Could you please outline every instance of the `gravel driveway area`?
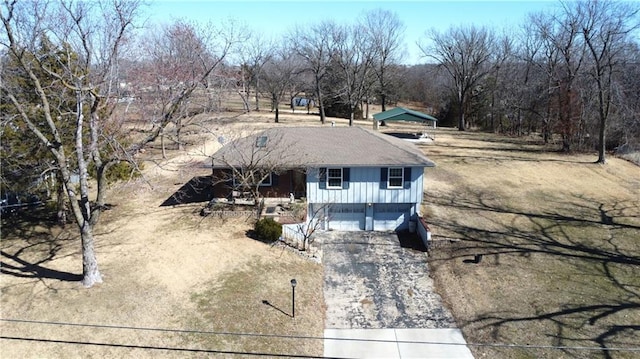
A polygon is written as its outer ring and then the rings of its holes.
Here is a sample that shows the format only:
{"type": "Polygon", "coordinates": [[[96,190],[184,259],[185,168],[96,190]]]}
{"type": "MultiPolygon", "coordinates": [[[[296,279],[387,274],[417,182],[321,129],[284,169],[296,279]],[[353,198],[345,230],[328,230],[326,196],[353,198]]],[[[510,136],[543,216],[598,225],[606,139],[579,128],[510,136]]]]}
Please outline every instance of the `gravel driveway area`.
{"type": "Polygon", "coordinates": [[[434,292],[432,280],[428,275],[427,252],[409,247],[420,248],[421,244],[416,237],[414,242],[403,235],[402,246],[398,234],[390,232],[344,232],[330,231],[319,234],[322,245],[324,274],[324,297],[327,306],[325,328],[455,328],[455,322],[449,311],[443,306],[440,296],[434,292]]]}

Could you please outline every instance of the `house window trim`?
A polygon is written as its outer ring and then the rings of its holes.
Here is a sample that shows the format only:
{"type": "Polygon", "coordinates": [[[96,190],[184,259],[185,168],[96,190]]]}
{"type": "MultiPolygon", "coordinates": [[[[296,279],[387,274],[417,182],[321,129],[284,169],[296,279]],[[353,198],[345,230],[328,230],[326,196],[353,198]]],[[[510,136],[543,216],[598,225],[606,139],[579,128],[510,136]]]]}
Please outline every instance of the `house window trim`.
{"type": "Polygon", "coordinates": [[[326,189],[343,189],[344,176],[344,172],[343,168],[335,167],[328,168],[330,167],[326,168],[326,189]],[[340,177],[335,176],[333,177],[329,175],[331,170],[340,170],[340,177]],[[330,179],[338,179],[338,177],[340,181],[339,185],[333,186],[330,185],[330,179]]]}
{"type": "Polygon", "coordinates": [[[259,183],[259,187],[272,187],[273,185],[273,174],[274,173],[270,172],[267,178],[266,178],[262,181],[259,183]]]}
{"type": "Polygon", "coordinates": [[[387,189],[403,189],[404,187],[404,180],[405,182],[404,173],[404,168],[402,167],[391,167],[387,168],[387,189]],[[401,180],[399,185],[396,186],[391,184],[391,182],[392,178],[397,180],[398,178],[401,180]],[[392,176],[391,173],[392,170],[400,170],[400,176],[392,176]]]}

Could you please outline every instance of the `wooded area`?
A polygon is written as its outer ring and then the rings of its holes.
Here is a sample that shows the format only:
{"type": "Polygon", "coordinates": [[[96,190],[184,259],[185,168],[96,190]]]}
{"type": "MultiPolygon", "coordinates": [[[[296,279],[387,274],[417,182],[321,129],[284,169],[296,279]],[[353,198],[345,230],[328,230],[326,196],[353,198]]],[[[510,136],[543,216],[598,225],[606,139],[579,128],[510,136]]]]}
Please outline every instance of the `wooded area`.
{"type": "Polygon", "coordinates": [[[144,29],[137,28],[140,1],[81,2],[77,1],[4,1],[1,8],[1,116],[2,191],[33,192],[39,187],[58,194],[60,221],[64,221],[64,206],[69,206],[83,238],[85,286],[102,281],[93,251],[93,228],[106,204],[105,189],[109,179],[125,178],[136,171],[135,156],[151,142],[168,139],[182,149],[181,131],[196,113],[225,111],[224,101],[233,93],[242,101],[244,112],[261,110],[259,98],[268,98],[277,123],[279,103],[292,104],[295,98],[305,98],[324,124],[327,115],[351,119],[370,118],[368,103],[381,104],[383,109],[398,102],[416,102],[446,125],[456,125],[460,130],[479,129],[514,135],[539,133],[546,144],[559,137],[559,149],[566,151],[598,151],[597,162],[604,163],[607,149],[637,150],[640,143],[640,52],[638,7],[631,3],[592,1],[562,3],[561,12],[531,14],[519,29],[502,34],[493,29],[465,26],[426,32],[420,47],[428,63],[421,65],[402,65],[403,23],[392,11],[380,10],[359,15],[352,23],[340,24],[327,20],[294,29],[275,40],[266,38],[236,23],[204,24],[181,20],[144,29]],[[95,197],[90,200],[89,179],[97,179],[95,197]]]}

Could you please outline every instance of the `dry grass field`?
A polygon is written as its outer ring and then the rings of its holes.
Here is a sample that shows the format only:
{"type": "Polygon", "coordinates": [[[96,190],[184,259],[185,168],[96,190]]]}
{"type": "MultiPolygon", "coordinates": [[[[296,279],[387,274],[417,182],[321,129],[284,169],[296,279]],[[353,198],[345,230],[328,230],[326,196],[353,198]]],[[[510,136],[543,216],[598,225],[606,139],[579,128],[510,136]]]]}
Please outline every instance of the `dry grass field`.
{"type": "Polygon", "coordinates": [[[485,134],[438,130],[436,142],[424,147],[424,151],[438,166],[427,173],[424,209],[436,240],[431,250],[429,262],[438,290],[452,311],[468,342],[570,347],[633,348],[637,351],[514,348],[478,346],[471,348],[477,358],[638,358],[640,342],[640,166],[610,156],[607,165],[594,165],[595,155],[564,155],[541,145],[538,138],[509,138],[485,134]],[[483,255],[479,263],[472,261],[477,254],[483,255]]]}
{"type": "MultiPolygon", "coordinates": [[[[145,153],[144,178],[112,186],[107,198],[114,208],[106,212],[97,230],[97,253],[105,283],[88,290],[76,283],[81,270],[79,238],[72,224],[63,229],[39,218],[2,220],[1,318],[21,320],[0,322],[1,337],[31,338],[35,340],[1,340],[0,355],[4,358],[31,357],[82,358],[133,357],[242,357],[249,353],[322,354],[322,340],[295,338],[299,336],[322,337],[324,326],[321,265],[291,251],[259,242],[247,236],[253,222],[246,218],[224,220],[198,216],[202,204],[160,205],[191,178],[209,174],[200,164],[218,148],[218,135],[232,136],[251,129],[274,126],[271,112],[202,117],[188,132],[188,145],[185,151],[169,150],[167,159],[162,159],[157,145],[145,153]],[[291,278],[297,278],[295,319],[290,317],[291,278]]],[[[431,247],[429,262],[438,290],[471,343],[499,343],[554,346],[637,347],[640,342],[640,197],[640,167],[614,157],[604,166],[593,164],[595,155],[562,155],[540,145],[537,138],[510,138],[442,129],[433,131],[436,141],[421,147],[438,166],[426,171],[424,210],[437,243],[431,247]],[[482,253],[483,259],[475,265],[467,259],[482,253]]],[[[477,358],[634,357],[638,352],[609,352],[554,349],[471,347],[477,358]]],[[[280,125],[320,125],[317,116],[281,111],[280,125]]],[[[417,126],[393,124],[386,131],[417,131],[417,126]]],[[[347,120],[333,119],[339,127],[347,124],[347,120]]],[[[369,122],[357,121],[356,125],[370,126],[369,122]]]]}
{"type": "MultiPolygon", "coordinates": [[[[1,337],[28,338],[33,340],[2,340],[0,356],[6,358],[200,357],[203,352],[225,357],[246,353],[281,353],[301,355],[322,355],[322,341],[317,339],[286,338],[286,336],[323,336],[322,269],[320,265],[292,251],[251,239],[247,234],[253,223],[251,218],[217,219],[198,215],[203,203],[168,206],[160,205],[191,178],[209,174],[201,165],[205,158],[202,152],[213,153],[217,147],[216,134],[206,131],[189,137],[192,146],[183,151],[168,151],[169,159],[163,160],[156,149],[145,152],[145,178],[114,185],[107,197],[113,208],[105,213],[97,229],[96,249],[104,283],[85,290],[77,281],[82,271],[79,237],[74,224],[61,228],[41,218],[10,218],[2,221],[2,264],[0,309],[2,319],[21,319],[0,322],[1,337]],[[295,319],[291,317],[291,280],[297,278],[295,319]],[[59,323],[88,324],[93,326],[65,325],[59,323]],[[239,334],[280,335],[272,337],[239,334]]],[[[269,126],[268,114],[236,118],[226,130],[234,132],[230,127],[269,126]]]]}

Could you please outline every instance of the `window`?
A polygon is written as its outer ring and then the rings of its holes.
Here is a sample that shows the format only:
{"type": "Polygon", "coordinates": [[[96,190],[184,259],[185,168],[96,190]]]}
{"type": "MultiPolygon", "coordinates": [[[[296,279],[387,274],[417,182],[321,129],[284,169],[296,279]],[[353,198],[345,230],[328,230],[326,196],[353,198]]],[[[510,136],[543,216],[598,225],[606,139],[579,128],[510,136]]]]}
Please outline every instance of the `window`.
{"type": "Polygon", "coordinates": [[[328,168],[327,171],[327,188],[342,188],[342,168],[328,168]]]}
{"type": "Polygon", "coordinates": [[[404,179],[403,176],[403,168],[389,168],[388,171],[388,188],[402,188],[404,179]]]}
{"type": "Polygon", "coordinates": [[[319,184],[318,182],[319,189],[349,189],[350,173],[350,168],[324,168],[319,168],[319,184]]]}
{"type": "Polygon", "coordinates": [[[268,137],[266,136],[260,136],[256,138],[256,147],[266,147],[267,141],[268,141],[268,137]]]}
{"type": "MultiPolygon", "coordinates": [[[[272,173],[269,173],[267,177],[263,180],[261,182],[259,185],[260,186],[272,186],[272,173]]],[[[259,174],[260,177],[262,177],[262,174],[259,174]]]]}

